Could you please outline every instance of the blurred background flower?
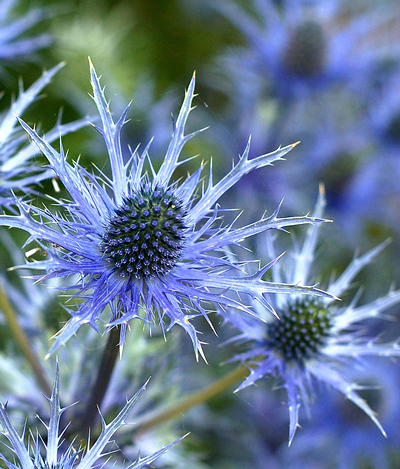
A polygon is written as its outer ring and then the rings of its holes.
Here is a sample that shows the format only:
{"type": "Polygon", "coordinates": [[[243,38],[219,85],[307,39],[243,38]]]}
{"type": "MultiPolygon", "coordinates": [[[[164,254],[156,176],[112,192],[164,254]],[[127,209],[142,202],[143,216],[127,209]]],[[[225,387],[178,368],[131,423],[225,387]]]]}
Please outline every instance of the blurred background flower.
{"type": "MultiPolygon", "coordinates": [[[[287,394],[287,405],[290,417],[289,432],[289,446],[292,442],[297,428],[302,426],[299,421],[300,410],[304,407],[309,415],[312,402],[318,397],[317,389],[325,385],[342,393],[344,397],[364,411],[385,435],[383,428],[368,404],[359,394],[360,384],[352,379],[352,372],[368,362],[368,357],[396,357],[400,355],[399,338],[386,342],[367,331],[370,320],[384,319],[386,311],[400,302],[400,289],[369,303],[358,305],[357,293],[348,306],[343,302],[335,303],[335,297],[342,297],[350,287],[358,272],[371,263],[387,242],[360,256],[356,257],[336,279],[332,273],[326,291],[331,294],[331,298],[310,298],[276,295],[271,301],[279,318],[272,317],[265,309],[261,298],[254,297],[254,309],[259,315],[258,319],[228,312],[222,315],[226,321],[236,327],[239,332],[235,340],[246,348],[233,356],[232,361],[240,361],[248,365],[250,372],[248,377],[236,390],[240,390],[256,383],[259,379],[274,379],[279,387],[284,388],[287,394]]],[[[289,250],[285,258],[271,266],[273,282],[287,281],[294,283],[306,281],[315,273],[315,252],[321,227],[314,225],[308,229],[303,242],[289,250]]],[[[276,258],[275,235],[267,234],[266,249],[269,257],[276,258]]],[[[313,215],[317,217],[323,216],[325,201],[322,187],[313,215]]]]}

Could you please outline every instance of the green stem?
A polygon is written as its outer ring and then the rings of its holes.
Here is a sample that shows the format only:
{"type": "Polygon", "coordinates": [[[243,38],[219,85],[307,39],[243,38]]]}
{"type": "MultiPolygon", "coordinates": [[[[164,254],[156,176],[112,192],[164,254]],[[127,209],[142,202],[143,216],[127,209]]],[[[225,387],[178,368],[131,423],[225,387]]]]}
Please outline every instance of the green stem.
{"type": "Polygon", "coordinates": [[[4,290],[2,281],[0,284],[0,308],[3,312],[13,335],[22,353],[26,358],[32,369],[39,385],[47,397],[51,395],[51,388],[46,379],[45,374],[35,353],[25,333],[19,324],[14,310],[10,303],[8,298],[4,290]]]}
{"type": "Polygon", "coordinates": [[[111,329],[108,334],[108,340],[103,352],[103,355],[98,370],[96,379],[92,387],[91,393],[82,416],[78,417],[80,440],[83,441],[87,441],[89,431],[93,428],[94,424],[99,415],[99,410],[106,392],[115,366],[119,351],[120,329],[120,325],[111,329]]]}
{"type": "Polygon", "coordinates": [[[246,366],[242,365],[237,368],[206,388],[202,390],[184,397],[179,403],[159,409],[143,416],[135,425],[136,426],[135,435],[141,434],[167,421],[178,417],[188,410],[220,394],[240,380],[248,376],[249,370],[246,366]]]}

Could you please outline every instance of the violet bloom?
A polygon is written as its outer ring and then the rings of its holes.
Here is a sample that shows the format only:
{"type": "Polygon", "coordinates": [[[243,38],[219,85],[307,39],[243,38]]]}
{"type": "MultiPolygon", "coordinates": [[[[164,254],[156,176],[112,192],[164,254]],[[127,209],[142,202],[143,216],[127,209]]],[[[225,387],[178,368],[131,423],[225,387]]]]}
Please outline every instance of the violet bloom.
{"type": "Polygon", "coordinates": [[[374,7],[346,20],[343,19],[346,4],[337,0],[320,2],[310,1],[284,0],[278,4],[273,0],[254,0],[248,12],[233,1],[219,2],[216,8],[234,24],[249,42],[247,53],[235,55],[231,53],[226,56],[238,60],[242,55],[242,65],[261,76],[265,75],[270,78],[276,93],[282,98],[304,97],[335,83],[355,84],[361,80],[365,81],[365,74],[375,72],[378,64],[389,58],[395,59],[399,48],[389,48],[379,34],[380,28],[387,28],[392,18],[391,12],[384,7],[374,7]]]}

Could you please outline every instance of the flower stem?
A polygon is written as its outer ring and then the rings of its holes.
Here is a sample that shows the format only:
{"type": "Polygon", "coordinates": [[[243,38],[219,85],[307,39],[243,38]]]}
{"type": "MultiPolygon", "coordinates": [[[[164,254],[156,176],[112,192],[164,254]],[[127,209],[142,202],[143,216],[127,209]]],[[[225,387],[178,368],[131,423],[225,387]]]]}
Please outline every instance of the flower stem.
{"type": "Polygon", "coordinates": [[[87,441],[89,430],[93,428],[95,422],[99,415],[99,411],[104,397],[106,393],[119,352],[120,326],[118,326],[111,329],[108,334],[108,340],[103,352],[98,370],[96,379],[93,385],[90,396],[83,413],[78,419],[79,426],[80,441],[87,441]]]}
{"type": "Polygon", "coordinates": [[[30,365],[36,378],[37,382],[47,397],[51,395],[51,387],[48,383],[45,374],[35,353],[24,331],[19,324],[14,310],[5,292],[2,282],[0,280],[0,308],[3,312],[8,324],[20,350],[30,365]]]}
{"type": "Polygon", "coordinates": [[[141,434],[169,420],[179,417],[184,412],[220,394],[240,380],[245,378],[249,373],[248,367],[242,365],[237,368],[206,388],[183,398],[179,403],[159,409],[144,415],[143,417],[136,422],[135,426],[136,428],[135,435],[141,434]]]}

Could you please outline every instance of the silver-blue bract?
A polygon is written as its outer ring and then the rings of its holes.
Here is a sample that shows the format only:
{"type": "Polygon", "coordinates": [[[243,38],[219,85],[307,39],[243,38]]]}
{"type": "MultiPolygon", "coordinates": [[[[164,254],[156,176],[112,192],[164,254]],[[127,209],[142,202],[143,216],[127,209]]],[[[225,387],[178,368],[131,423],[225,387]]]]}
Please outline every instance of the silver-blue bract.
{"type": "MultiPolygon", "coordinates": [[[[98,438],[88,450],[82,450],[71,443],[61,455],[59,450],[61,443],[65,444],[65,428],[61,433],[59,429],[61,415],[68,407],[61,408],[59,396],[59,376],[57,367],[55,380],[51,396],[48,400],[50,404],[50,416],[48,425],[44,424],[47,430],[47,442],[43,441],[38,432],[33,445],[25,443],[24,435],[25,431],[20,435],[11,422],[5,406],[0,403],[0,423],[2,427],[2,433],[8,440],[10,444],[9,448],[13,451],[19,460],[20,466],[11,462],[0,452],[0,457],[6,464],[9,469],[47,469],[51,468],[66,469],[91,469],[99,459],[109,453],[103,451],[117,430],[124,425],[127,417],[141,394],[144,390],[147,383],[130,399],[114,419],[107,425],[100,413],[103,428],[98,438]],[[45,455],[40,451],[43,444],[45,455]],[[33,455],[29,449],[33,447],[33,455]]],[[[137,461],[125,467],[124,469],[138,469],[146,467],[180,440],[178,440],[145,458],[138,458],[137,461]]]]}
{"type": "Polygon", "coordinates": [[[128,106],[118,121],[114,122],[93,66],[90,66],[94,100],[100,114],[102,127],[94,126],[105,140],[111,165],[111,179],[101,172],[96,177],[77,164],[72,165],[67,162],[62,146],[59,153],[21,120],[21,124],[49,161],[50,165],[71,196],[71,201],[58,201],[60,213],[54,213],[17,200],[20,216],[0,216],[0,224],[22,229],[31,234],[29,241],[39,241],[48,256],[43,260],[29,262],[29,268],[47,271],[42,278],[61,277],[73,277],[77,294],[82,300],[76,310],[70,312],[72,317],[56,336],[51,352],[64,343],[86,322],[97,329],[96,323],[108,304],[112,311],[109,327],[121,324],[120,346],[123,344],[128,320],[139,317],[142,309],[146,323],[151,323],[153,315],[159,316],[161,324],[165,317],[170,318],[169,328],[178,323],[190,336],[196,353],[203,350],[191,319],[200,315],[207,317],[210,302],[218,303],[222,308],[248,309],[232,297],[231,292],[259,297],[266,307],[270,307],[263,295],[267,293],[309,293],[315,295],[326,295],[316,288],[263,281],[262,277],[271,265],[261,268],[253,275],[236,275],[241,268],[239,262],[227,258],[226,253],[229,246],[238,245],[244,239],[270,229],[284,230],[287,226],[308,223],[318,223],[323,220],[307,217],[278,218],[278,210],[249,225],[237,228],[232,224],[223,227],[218,201],[222,195],[247,173],[281,159],[295,145],[289,145],[270,154],[248,160],[249,144],[239,160],[222,180],[214,184],[210,173],[207,187],[201,187],[202,163],[199,169],[182,181],[171,182],[174,172],[183,162],[178,159],[184,144],[200,131],[185,135],[184,128],[191,108],[195,83],[193,76],[174,127],[171,141],[160,169],[156,172],[148,156],[148,145],[140,155],[136,149],[126,163],[123,158],[120,141],[120,133],[128,112],[128,106]],[[150,169],[150,176],[143,170],[147,159],[150,169]]]}
{"type": "Polygon", "coordinates": [[[330,392],[324,392],[324,399],[320,399],[313,408],[313,424],[306,428],[298,435],[289,449],[285,449],[282,453],[281,467],[292,469],[299,467],[299,461],[302,461],[302,467],[311,467],[309,460],[315,460],[320,462],[315,468],[328,467],[334,467],[338,469],[358,469],[365,466],[367,460],[369,469],[389,469],[397,466],[391,460],[399,440],[399,434],[400,402],[398,398],[400,381],[399,362],[392,363],[381,358],[368,360],[368,366],[355,370],[354,377],[357,381],[363,383],[365,393],[374,403],[374,408],[378,413],[379,419],[388,434],[388,438],[378,438],[376,430],[363,413],[353,407],[351,401],[344,401],[338,393],[330,392]]]}
{"type": "MultiPolygon", "coordinates": [[[[16,129],[17,120],[16,116],[21,116],[28,107],[37,99],[39,94],[65,64],[60,64],[43,73],[42,77],[26,90],[21,89],[19,96],[12,104],[9,110],[0,117],[0,206],[8,206],[14,202],[12,191],[18,191],[29,192],[29,187],[38,184],[45,179],[54,175],[53,171],[45,170],[32,162],[32,158],[40,153],[37,147],[33,142],[26,144],[26,139],[18,127],[16,129]]],[[[57,124],[47,135],[47,140],[51,142],[63,135],[75,131],[87,124],[86,120],[80,120],[65,125],[57,124]]]]}
{"type": "MultiPolygon", "coordinates": [[[[314,397],[316,383],[324,383],[339,391],[367,414],[385,435],[383,429],[370,407],[356,392],[364,387],[358,385],[351,377],[351,372],[365,361],[365,356],[400,357],[400,341],[386,343],[365,333],[366,326],[365,321],[369,319],[386,318],[381,313],[400,302],[400,290],[391,291],[385,296],[366,304],[357,306],[358,294],[349,305],[334,304],[334,297],[341,296],[350,286],[357,273],[365,266],[382,250],[387,243],[383,243],[360,257],[356,257],[336,280],[332,281],[326,290],[333,297],[329,298],[311,298],[276,295],[272,300],[280,319],[268,317],[259,302],[255,302],[255,308],[260,316],[267,319],[266,324],[253,318],[236,314],[227,314],[225,318],[242,332],[236,339],[249,345],[249,350],[235,356],[232,360],[250,364],[250,374],[237,390],[243,389],[262,378],[275,377],[286,390],[290,417],[289,444],[291,443],[299,423],[299,410],[301,403],[308,409],[314,397]]],[[[272,267],[274,280],[278,282],[283,278],[294,283],[308,281],[313,263],[318,233],[318,225],[310,227],[302,247],[292,253],[292,258],[288,252],[284,260],[294,260],[286,264],[281,261],[272,267]]],[[[313,216],[322,217],[325,203],[322,189],[313,216]]],[[[268,240],[268,255],[274,255],[274,244],[272,238],[268,240]]]]}
{"type": "Polygon", "coordinates": [[[1,63],[0,68],[8,61],[13,62],[18,59],[24,58],[26,60],[32,61],[35,52],[50,45],[52,41],[51,35],[46,33],[31,37],[23,37],[28,31],[45,18],[46,14],[44,9],[35,8],[30,10],[24,16],[13,18],[12,12],[17,0],[0,0],[0,57],[1,63]]]}

